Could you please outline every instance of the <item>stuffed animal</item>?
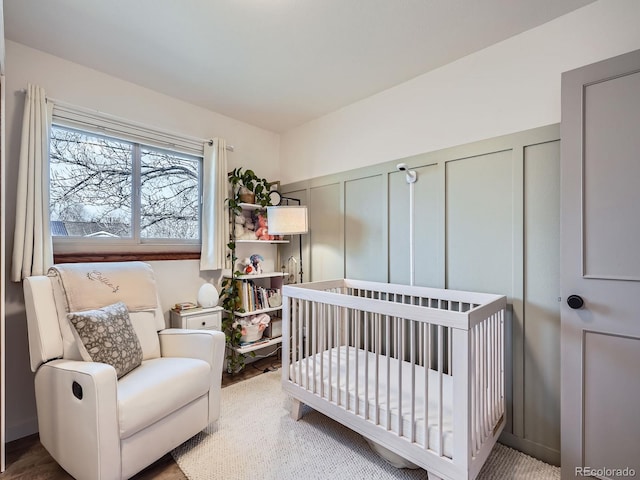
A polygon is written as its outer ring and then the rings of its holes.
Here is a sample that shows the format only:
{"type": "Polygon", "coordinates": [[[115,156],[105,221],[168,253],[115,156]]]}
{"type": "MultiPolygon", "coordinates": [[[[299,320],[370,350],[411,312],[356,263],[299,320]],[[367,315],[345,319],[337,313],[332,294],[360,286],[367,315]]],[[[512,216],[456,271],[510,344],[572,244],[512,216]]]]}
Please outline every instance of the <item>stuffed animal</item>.
{"type": "Polygon", "coordinates": [[[248,218],[243,215],[236,215],[234,219],[234,234],[236,239],[241,240],[255,240],[256,238],[254,230],[254,224],[248,218]]]}
{"type": "Polygon", "coordinates": [[[260,274],[263,272],[262,267],[262,263],[264,259],[260,254],[254,254],[249,257],[242,260],[241,264],[241,271],[246,275],[251,275],[260,274]]]}
{"type": "Polygon", "coordinates": [[[241,268],[241,270],[243,274],[248,275],[256,274],[257,273],[250,258],[248,257],[241,261],[242,270],[241,268]]]}
{"type": "Polygon", "coordinates": [[[260,263],[264,261],[264,259],[261,255],[257,254],[253,254],[250,258],[251,265],[252,265],[256,274],[259,274],[263,272],[262,265],[260,263]]]}
{"type": "Polygon", "coordinates": [[[245,217],[241,215],[237,215],[235,216],[234,225],[234,234],[235,238],[239,239],[240,238],[244,235],[245,231],[244,222],[245,224],[245,217]]]}
{"type": "Polygon", "coordinates": [[[273,240],[274,238],[273,236],[269,235],[268,231],[268,227],[267,220],[266,216],[262,214],[258,214],[257,219],[258,227],[255,232],[256,236],[259,240],[273,240]]]}

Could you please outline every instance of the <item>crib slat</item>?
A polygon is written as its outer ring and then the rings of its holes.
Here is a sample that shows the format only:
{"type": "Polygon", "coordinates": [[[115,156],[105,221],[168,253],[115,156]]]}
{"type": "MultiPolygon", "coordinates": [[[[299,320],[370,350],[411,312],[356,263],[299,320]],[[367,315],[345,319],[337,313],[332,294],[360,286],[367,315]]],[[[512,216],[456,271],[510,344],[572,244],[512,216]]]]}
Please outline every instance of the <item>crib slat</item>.
{"type": "Polygon", "coordinates": [[[504,352],[504,344],[505,340],[504,335],[504,329],[505,327],[504,322],[505,310],[503,309],[499,311],[500,323],[500,350],[501,354],[499,358],[500,362],[501,394],[501,412],[505,412],[506,408],[505,388],[504,375],[505,371],[504,360],[504,355],[501,353],[504,352]]]}
{"type": "Polygon", "coordinates": [[[333,379],[334,362],[330,360],[334,350],[333,349],[332,324],[329,319],[325,317],[325,303],[319,304],[320,314],[321,324],[319,325],[321,350],[319,351],[325,351],[329,352],[329,359],[327,367],[328,369],[328,374],[327,397],[330,401],[333,401],[334,390],[333,379]]]}
{"type": "MultiPolygon", "coordinates": [[[[402,420],[403,416],[402,402],[403,382],[402,361],[404,357],[404,326],[405,324],[404,319],[400,319],[396,317],[396,333],[398,356],[397,355],[398,361],[397,375],[398,409],[398,424],[396,433],[400,436],[403,436],[403,424],[402,420]]],[[[391,403],[387,408],[391,411],[391,403]]]]}
{"type": "Polygon", "coordinates": [[[387,430],[391,430],[391,409],[387,406],[391,405],[391,396],[390,392],[391,380],[391,325],[392,317],[386,316],[386,406],[387,404],[386,413],[386,423],[385,425],[387,430]]]}
{"type": "Polygon", "coordinates": [[[415,366],[416,361],[415,354],[416,347],[415,340],[415,325],[412,320],[410,323],[410,352],[411,374],[411,389],[410,398],[411,402],[410,413],[410,438],[412,443],[416,441],[415,422],[416,414],[415,410],[416,402],[416,377],[415,366]]]}
{"type": "MultiPolygon", "coordinates": [[[[307,302],[303,300],[299,302],[298,309],[299,314],[298,337],[298,343],[299,353],[301,360],[307,357],[308,353],[305,349],[304,345],[305,329],[305,324],[307,317],[307,302]]],[[[311,388],[305,378],[305,372],[303,369],[304,363],[300,363],[298,366],[298,370],[301,383],[304,381],[307,388],[311,388]]]]}
{"type": "MultiPolygon", "coordinates": [[[[297,308],[299,300],[291,298],[288,302],[291,318],[290,326],[291,330],[290,334],[291,340],[290,354],[291,358],[291,365],[294,365],[296,369],[294,372],[299,375],[301,357],[297,344],[297,331],[299,319],[297,308]]],[[[299,384],[299,378],[294,378],[298,375],[292,375],[288,372],[286,374],[299,384]]]]}
{"type": "Polygon", "coordinates": [[[340,337],[341,328],[340,330],[340,318],[339,320],[340,312],[339,307],[333,305],[329,308],[331,308],[333,315],[334,327],[333,327],[337,335],[336,342],[338,350],[338,361],[336,367],[336,385],[338,385],[337,397],[337,405],[342,405],[342,396],[340,392],[340,377],[342,370],[340,367],[340,365],[342,358],[342,340],[340,337]]]}
{"type": "Polygon", "coordinates": [[[488,412],[489,434],[495,425],[494,418],[495,396],[494,394],[495,390],[493,357],[494,353],[493,343],[494,335],[493,322],[490,316],[486,323],[487,325],[487,333],[488,337],[487,342],[487,359],[488,381],[488,412]]]}
{"type": "Polygon", "coordinates": [[[484,440],[488,434],[489,428],[487,415],[488,411],[488,402],[487,397],[488,393],[486,359],[487,361],[486,350],[487,343],[486,334],[486,322],[482,322],[480,325],[481,337],[481,356],[482,378],[482,424],[483,422],[482,439],[484,440]]]}
{"type": "MultiPolygon", "coordinates": [[[[306,300],[302,302],[301,308],[302,314],[300,328],[299,332],[300,336],[300,348],[302,357],[306,360],[304,364],[304,370],[302,373],[302,377],[308,390],[313,391],[315,388],[315,379],[310,378],[309,368],[310,369],[308,360],[310,352],[308,347],[309,337],[314,331],[310,327],[310,302],[306,300]],[[311,380],[313,384],[309,384],[311,380]]],[[[302,370],[302,365],[301,363],[300,370],[302,370]]]]}
{"type": "Polygon", "coordinates": [[[334,343],[336,347],[340,361],[336,364],[336,369],[335,373],[337,394],[337,404],[339,405],[343,404],[340,384],[342,372],[341,365],[342,353],[344,350],[342,342],[342,338],[339,319],[338,316],[338,307],[334,305],[328,305],[332,312],[334,339],[334,343]]]}
{"type": "Polygon", "coordinates": [[[364,350],[367,354],[365,355],[364,378],[364,386],[365,390],[364,395],[364,418],[367,419],[369,418],[369,358],[368,352],[370,347],[369,344],[369,327],[370,313],[365,311],[364,336],[364,350]]]}
{"type": "Polygon", "coordinates": [[[469,332],[469,377],[470,399],[470,404],[469,408],[470,414],[470,439],[471,437],[470,446],[472,455],[475,453],[476,445],[475,420],[476,416],[476,384],[475,377],[476,379],[475,362],[475,332],[473,328],[469,332]]]}
{"type": "Polygon", "coordinates": [[[470,435],[471,439],[470,443],[472,454],[474,454],[477,448],[476,439],[477,438],[475,425],[477,412],[476,407],[476,377],[475,360],[476,358],[475,327],[469,331],[469,351],[470,361],[469,374],[470,402],[469,410],[470,412],[470,435]]]}
{"type": "Polygon", "coordinates": [[[452,345],[453,345],[452,341],[452,337],[450,329],[447,329],[447,360],[446,367],[447,365],[446,372],[450,375],[452,375],[452,349],[453,351],[452,345]]]}
{"type": "Polygon", "coordinates": [[[481,444],[484,439],[485,433],[485,395],[484,372],[484,365],[483,360],[484,346],[482,324],[477,325],[478,333],[478,342],[479,346],[478,348],[479,386],[479,440],[481,444]]]}
{"type": "Polygon", "coordinates": [[[355,399],[354,411],[356,415],[360,415],[360,383],[361,373],[360,356],[358,353],[360,349],[362,337],[361,326],[364,312],[358,312],[357,319],[355,319],[355,331],[354,346],[356,350],[355,361],[355,394],[354,401],[355,399]]]}
{"type": "Polygon", "coordinates": [[[421,327],[424,331],[425,345],[425,350],[423,358],[424,372],[424,416],[423,414],[424,422],[424,448],[429,449],[429,433],[428,429],[429,411],[429,373],[430,367],[431,345],[431,334],[430,336],[431,324],[426,323],[421,327]]]}
{"type": "Polygon", "coordinates": [[[498,315],[494,314],[493,316],[494,320],[495,335],[494,342],[494,366],[495,372],[494,372],[496,383],[496,393],[495,403],[496,401],[494,423],[498,422],[500,418],[500,413],[501,393],[500,391],[501,385],[500,348],[500,321],[498,315]]]}
{"type": "Polygon", "coordinates": [[[444,439],[443,428],[443,375],[444,353],[444,327],[440,325],[438,327],[438,435],[439,439],[438,452],[438,456],[443,456],[444,439]]]}
{"type": "MultiPolygon", "coordinates": [[[[311,307],[310,302],[306,301],[304,308],[304,314],[305,318],[309,319],[311,326],[311,332],[313,336],[311,340],[311,344],[313,345],[313,355],[316,356],[318,355],[318,325],[311,317],[312,310],[311,307]]],[[[316,380],[318,377],[318,362],[313,362],[313,386],[311,391],[314,393],[318,393],[318,389],[316,386],[316,380]]],[[[320,378],[320,382],[322,383],[322,378],[320,378]]]]}
{"type": "Polygon", "coordinates": [[[375,424],[380,425],[380,399],[379,384],[380,362],[380,355],[382,348],[382,337],[381,333],[382,327],[382,319],[381,315],[376,313],[375,316],[376,320],[375,345],[375,401],[375,424]]]}
{"type": "Polygon", "coordinates": [[[351,403],[349,392],[349,385],[351,385],[351,355],[349,355],[349,344],[350,346],[352,341],[353,335],[353,310],[349,308],[346,309],[347,315],[346,321],[347,323],[347,348],[345,357],[345,381],[347,386],[346,391],[347,389],[346,397],[344,400],[344,407],[349,410],[351,403]]]}
{"type": "Polygon", "coordinates": [[[474,452],[479,451],[481,440],[481,433],[480,420],[482,412],[480,402],[481,404],[480,369],[480,364],[479,360],[480,354],[480,342],[478,329],[476,325],[473,330],[474,332],[475,348],[474,352],[475,356],[474,360],[475,374],[474,382],[475,390],[475,422],[474,426],[476,443],[474,448],[474,452]]]}
{"type": "Polygon", "coordinates": [[[494,373],[493,356],[494,349],[493,346],[493,337],[494,339],[493,323],[490,316],[486,322],[487,328],[487,368],[488,390],[488,406],[487,410],[489,431],[488,433],[490,434],[495,424],[494,419],[494,414],[495,400],[494,391],[495,385],[493,371],[494,373]]]}
{"type": "Polygon", "coordinates": [[[496,328],[495,315],[492,315],[489,320],[491,333],[490,346],[490,358],[491,364],[489,368],[491,373],[491,416],[491,426],[494,427],[498,419],[497,414],[497,403],[498,399],[496,389],[497,391],[497,377],[496,373],[497,369],[496,354],[497,349],[496,346],[497,333],[496,328]]]}
{"type": "MultiPolygon", "coordinates": [[[[302,341],[305,335],[308,335],[308,329],[305,334],[304,325],[309,323],[309,301],[303,300],[299,302],[296,310],[297,316],[297,322],[296,331],[297,335],[293,338],[298,338],[297,345],[298,354],[301,362],[304,357],[308,355],[308,351],[305,353],[302,341]]],[[[311,378],[309,375],[309,362],[306,362],[307,366],[307,376],[306,381],[307,389],[309,389],[309,382],[313,383],[313,388],[315,388],[315,377],[311,378]]],[[[298,366],[298,370],[300,373],[300,378],[302,378],[302,369],[298,366]]]]}
{"type": "Polygon", "coordinates": [[[311,307],[312,316],[314,324],[318,330],[319,336],[318,341],[323,343],[319,346],[321,352],[324,352],[318,356],[320,360],[320,392],[318,392],[323,399],[325,395],[324,392],[324,353],[326,350],[324,342],[324,325],[320,324],[320,320],[318,317],[318,313],[319,304],[312,304],[311,307]]]}

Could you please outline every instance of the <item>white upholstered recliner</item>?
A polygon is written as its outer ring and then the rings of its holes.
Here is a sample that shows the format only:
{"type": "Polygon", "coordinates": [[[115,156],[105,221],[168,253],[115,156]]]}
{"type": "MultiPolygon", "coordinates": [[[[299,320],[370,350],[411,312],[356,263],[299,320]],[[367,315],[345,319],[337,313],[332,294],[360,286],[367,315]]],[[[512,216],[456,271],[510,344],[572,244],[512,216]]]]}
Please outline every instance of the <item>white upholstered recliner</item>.
{"type": "MultiPolygon", "coordinates": [[[[67,318],[68,306],[67,292],[58,275],[29,277],[24,282],[24,288],[28,327],[31,367],[35,374],[35,389],[40,440],[55,460],[75,478],[108,480],[131,477],[219,418],[221,378],[224,358],[225,339],[223,332],[174,329],[166,329],[159,301],[152,311],[130,312],[130,319],[142,349],[142,364],[118,379],[113,365],[82,360],[72,328],[67,318]]],[[[150,269],[147,264],[125,262],[124,267],[150,269]]],[[[108,281],[96,276],[98,287],[108,285],[108,281]]],[[[118,269],[118,264],[93,264],[99,270],[101,265],[118,269]]]]}

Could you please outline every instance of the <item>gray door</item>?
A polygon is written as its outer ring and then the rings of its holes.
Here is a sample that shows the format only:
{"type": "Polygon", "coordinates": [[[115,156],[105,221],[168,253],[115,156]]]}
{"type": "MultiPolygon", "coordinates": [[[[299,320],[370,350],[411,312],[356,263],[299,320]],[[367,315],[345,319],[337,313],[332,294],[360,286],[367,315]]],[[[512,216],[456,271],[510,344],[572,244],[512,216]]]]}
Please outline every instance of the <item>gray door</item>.
{"type": "Polygon", "coordinates": [[[561,282],[563,306],[561,312],[561,448],[562,478],[629,478],[632,469],[640,477],[640,50],[566,73],[562,76],[561,183],[561,282]]]}

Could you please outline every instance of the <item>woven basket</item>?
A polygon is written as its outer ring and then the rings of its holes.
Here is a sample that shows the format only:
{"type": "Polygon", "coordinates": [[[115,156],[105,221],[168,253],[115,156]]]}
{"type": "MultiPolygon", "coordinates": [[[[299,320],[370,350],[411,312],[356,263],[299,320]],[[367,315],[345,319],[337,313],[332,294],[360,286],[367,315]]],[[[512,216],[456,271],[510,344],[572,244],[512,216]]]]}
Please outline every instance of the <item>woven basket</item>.
{"type": "Polygon", "coordinates": [[[240,191],[239,192],[239,198],[242,203],[248,203],[252,204],[255,203],[255,193],[254,193],[245,187],[241,187],[240,191]]]}
{"type": "Polygon", "coordinates": [[[264,330],[264,326],[257,324],[255,325],[247,325],[242,327],[243,333],[246,333],[240,337],[240,343],[246,343],[258,341],[262,338],[264,330]]]}
{"type": "Polygon", "coordinates": [[[255,194],[251,193],[246,193],[248,194],[240,194],[239,197],[241,202],[244,203],[248,203],[252,204],[255,203],[255,194]]]}

